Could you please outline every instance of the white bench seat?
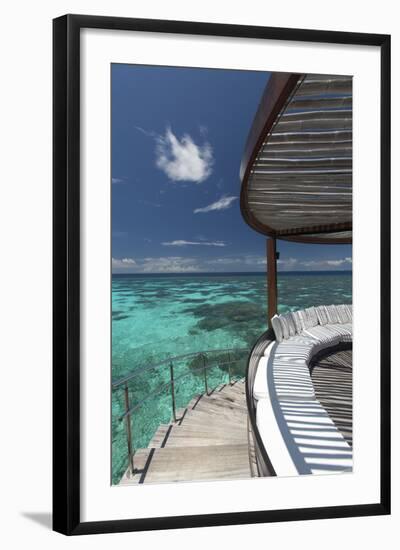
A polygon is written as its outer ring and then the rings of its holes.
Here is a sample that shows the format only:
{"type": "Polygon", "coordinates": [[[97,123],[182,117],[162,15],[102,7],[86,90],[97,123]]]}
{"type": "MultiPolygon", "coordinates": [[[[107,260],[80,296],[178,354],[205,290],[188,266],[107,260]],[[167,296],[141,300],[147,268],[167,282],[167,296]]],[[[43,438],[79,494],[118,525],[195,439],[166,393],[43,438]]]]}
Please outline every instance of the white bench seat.
{"type": "Polygon", "coordinates": [[[352,471],[352,450],[318,400],[314,399],[298,401],[289,399],[281,400],[278,408],[276,401],[264,398],[257,403],[257,426],[261,437],[266,446],[267,452],[277,476],[286,476],[312,474],[327,474],[347,472],[352,471]]]}
{"type": "MultiPolygon", "coordinates": [[[[322,350],[340,343],[352,341],[352,324],[348,322],[327,323],[304,327],[301,332],[270,344],[259,361],[254,381],[253,396],[257,402],[256,411],[256,422],[265,447],[277,475],[289,475],[344,472],[352,470],[352,450],[323,407],[316,397],[309,369],[309,364],[313,356],[322,350]]],[[[335,317],[335,306],[328,306],[331,318],[335,317]]],[[[312,316],[307,312],[302,317],[310,321],[312,316]]],[[[351,307],[346,306],[346,312],[351,312],[351,307]]],[[[344,306],[337,306],[342,311],[344,306]]]]}
{"type": "Polygon", "coordinates": [[[341,340],[342,334],[337,330],[333,328],[336,325],[327,325],[321,326],[317,325],[308,329],[304,331],[305,334],[318,341],[322,350],[322,346],[328,346],[337,345],[341,340]]]}
{"type": "Polygon", "coordinates": [[[269,395],[267,381],[267,372],[268,362],[270,355],[271,351],[275,349],[278,343],[275,342],[271,342],[264,352],[264,356],[259,360],[257,368],[253,385],[253,397],[257,400],[268,398],[269,395]]]}

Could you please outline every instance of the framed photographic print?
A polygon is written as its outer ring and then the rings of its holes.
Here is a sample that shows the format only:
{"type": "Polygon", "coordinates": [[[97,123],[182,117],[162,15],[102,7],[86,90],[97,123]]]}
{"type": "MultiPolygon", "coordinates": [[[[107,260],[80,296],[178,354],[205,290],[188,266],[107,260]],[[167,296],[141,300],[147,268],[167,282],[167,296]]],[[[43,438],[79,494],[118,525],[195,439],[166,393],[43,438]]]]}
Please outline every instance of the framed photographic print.
{"type": "Polygon", "coordinates": [[[390,36],[382,35],[72,15],[54,19],[54,529],[67,535],[386,514],[390,511],[390,36]]]}

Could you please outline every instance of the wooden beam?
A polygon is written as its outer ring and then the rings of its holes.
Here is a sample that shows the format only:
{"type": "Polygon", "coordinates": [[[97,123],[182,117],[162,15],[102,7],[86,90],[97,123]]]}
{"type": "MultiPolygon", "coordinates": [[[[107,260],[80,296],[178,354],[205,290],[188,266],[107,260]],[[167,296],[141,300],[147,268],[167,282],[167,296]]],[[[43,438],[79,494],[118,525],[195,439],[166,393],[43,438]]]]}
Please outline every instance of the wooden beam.
{"type": "Polygon", "coordinates": [[[278,116],[285,104],[297,85],[304,75],[292,73],[272,73],[265,89],[251,128],[246,144],[240,168],[240,177],[242,184],[240,198],[240,206],[242,215],[247,224],[257,231],[265,235],[274,235],[274,230],[265,224],[258,221],[248,208],[248,182],[252,167],[258,153],[266,137],[270,131],[278,116]]]}
{"type": "Polygon", "coordinates": [[[309,226],[293,228],[281,230],[276,230],[276,237],[289,236],[294,236],[298,234],[304,236],[308,234],[323,233],[328,233],[346,231],[352,231],[352,221],[349,222],[329,223],[309,226]]]}
{"type": "Polygon", "coordinates": [[[304,235],[304,236],[301,235],[297,236],[279,236],[279,239],[299,243],[322,244],[332,245],[339,244],[352,244],[352,236],[346,237],[336,237],[333,239],[325,238],[322,236],[314,236],[316,237],[304,235]]]}
{"type": "Polygon", "coordinates": [[[268,325],[271,329],[271,320],[273,316],[277,313],[277,265],[276,242],[276,238],[268,238],[267,241],[267,276],[268,298],[268,325]]]}

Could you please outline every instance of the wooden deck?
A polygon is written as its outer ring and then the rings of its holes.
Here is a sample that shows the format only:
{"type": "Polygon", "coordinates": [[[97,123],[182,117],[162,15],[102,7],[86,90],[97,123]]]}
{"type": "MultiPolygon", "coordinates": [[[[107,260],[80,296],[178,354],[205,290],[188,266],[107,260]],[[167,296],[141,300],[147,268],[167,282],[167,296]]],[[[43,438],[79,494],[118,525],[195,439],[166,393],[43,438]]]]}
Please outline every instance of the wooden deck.
{"type": "MultiPolygon", "coordinates": [[[[249,437],[248,414],[245,393],[245,382],[241,380],[232,385],[226,384],[215,389],[209,396],[202,394],[194,397],[185,409],[178,411],[178,421],[159,426],[147,448],[137,450],[134,456],[135,467],[138,471],[132,476],[128,468],[119,485],[130,485],[153,483],[229,479],[244,479],[261,474],[257,470],[253,437],[249,437]]],[[[352,350],[331,353],[316,361],[311,368],[311,376],[315,390],[316,396],[348,443],[352,446],[352,350]]],[[[265,472],[260,475],[271,475],[265,472]]]]}
{"type": "Polygon", "coordinates": [[[119,484],[122,485],[168,482],[227,479],[243,479],[251,477],[248,448],[247,411],[244,380],[233,384],[220,386],[209,395],[204,394],[194,397],[186,408],[178,412],[178,421],[160,426],[146,449],[139,449],[134,456],[135,467],[140,471],[132,476],[128,469],[119,484]]]}
{"type": "Polygon", "coordinates": [[[350,446],[352,446],[352,350],[347,350],[330,354],[319,360],[311,367],[311,376],[317,398],[325,409],[350,446]]]}

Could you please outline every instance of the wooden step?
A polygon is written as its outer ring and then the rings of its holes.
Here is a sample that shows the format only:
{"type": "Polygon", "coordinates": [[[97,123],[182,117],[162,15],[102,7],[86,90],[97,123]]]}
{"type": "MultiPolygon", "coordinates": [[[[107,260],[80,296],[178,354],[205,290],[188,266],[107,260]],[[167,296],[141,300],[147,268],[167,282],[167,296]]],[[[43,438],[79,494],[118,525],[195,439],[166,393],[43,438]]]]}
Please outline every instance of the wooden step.
{"type": "MultiPolygon", "coordinates": [[[[247,445],[226,445],[222,446],[194,447],[189,446],[182,448],[167,447],[153,450],[147,449],[139,450],[135,455],[137,463],[143,466],[151,455],[147,470],[142,476],[142,483],[149,483],[227,479],[246,479],[251,477],[249,463],[247,445]]],[[[127,475],[121,481],[121,485],[136,484],[140,481],[139,473],[130,479],[127,475]]]]}
{"type": "MultiPolygon", "coordinates": [[[[180,417],[184,414],[187,408],[185,407],[180,408],[176,409],[176,416],[178,422],[180,418],[180,417]]],[[[172,419],[171,420],[172,422],[172,419]]]]}
{"type": "Polygon", "coordinates": [[[190,422],[189,424],[174,427],[170,432],[170,437],[175,434],[179,434],[182,438],[182,434],[186,433],[192,435],[198,434],[201,435],[210,433],[211,434],[219,434],[224,436],[224,438],[228,438],[242,434],[247,431],[246,421],[239,424],[229,424],[221,422],[217,423],[207,423],[209,424],[190,422]]]}
{"type": "Polygon", "coordinates": [[[211,393],[208,395],[205,394],[203,399],[215,399],[220,400],[218,399],[237,401],[242,401],[243,397],[245,400],[245,394],[244,392],[234,391],[234,390],[230,388],[228,389],[224,389],[219,392],[215,392],[211,393]]]}
{"type": "Polygon", "coordinates": [[[161,424],[159,427],[151,440],[148,445],[149,448],[155,447],[161,447],[162,444],[171,425],[169,424],[161,424]]]}
{"type": "Polygon", "coordinates": [[[128,468],[119,483],[119,485],[129,485],[142,483],[146,472],[146,468],[150,463],[152,456],[155,451],[154,448],[149,448],[144,449],[140,449],[135,452],[134,457],[134,467],[136,472],[132,474],[130,468],[128,468]]]}
{"type": "Polygon", "coordinates": [[[185,418],[182,424],[177,426],[183,430],[192,427],[197,429],[214,430],[218,430],[222,429],[227,431],[232,430],[240,430],[245,429],[246,423],[246,415],[241,415],[240,417],[236,416],[232,418],[226,417],[219,415],[203,413],[199,412],[198,416],[189,416],[187,419],[185,418]]]}
{"type": "Polygon", "coordinates": [[[231,444],[247,444],[247,431],[234,432],[206,430],[200,431],[194,428],[184,430],[174,429],[168,439],[167,447],[205,446],[209,446],[212,445],[217,446],[231,444]]]}
{"type": "Polygon", "coordinates": [[[203,394],[199,394],[192,398],[190,402],[188,404],[187,408],[188,410],[192,410],[194,406],[195,408],[196,406],[203,396],[203,394]]]}
{"type": "Polygon", "coordinates": [[[235,411],[239,413],[246,413],[247,409],[244,404],[240,404],[239,402],[233,402],[229,400],[216,399],[212,400],[211,398],[203,398],[199,403],[195,410],[204,411],[210,411],[218,415],[222,408],[228,415],[230,412],[235,413],[235,411]]]}
{"type": "Polygon", "coordinates": [[[244,381],[239,381],[232,384],[222,384],[208,395],[204,394],[193,396],[186,408],[178,409],[176,413],[177,421],[160,425],[150,442],[148,448],[138,450],[134,456],[134,466],[137,472],[132,475],[129,468],[119,484],[136,484],[140,483],[227,479],[237,479],[251,477],[248,447],[247,420],[247,411],[244,381]]]}
{"type": "Polygon", "coordinates": [[[205,410],[195,411],[187,413],[181,425],[179,426],[196,425],[201,425],[208,426],[211,428],[217,426],[225,426],[227,429],[239,427],[245,427],[247,419],[247,414],[243,413],[231,413],[233,412],[226,413],[223,411],[216,413],[205,410]]]}
{"type": "Polygon", "coordinates": [[[221,392],[217,392],[217,394],[212,394],[214,395],[218,395],[218,394],[231,398],[235,400],[237,399],[242,400],[240,399],[245,398],[245,391],[240,389],[235,389],[235,387],[229,388],[231,387],[227,388],[224,388],[221,392]]]}

